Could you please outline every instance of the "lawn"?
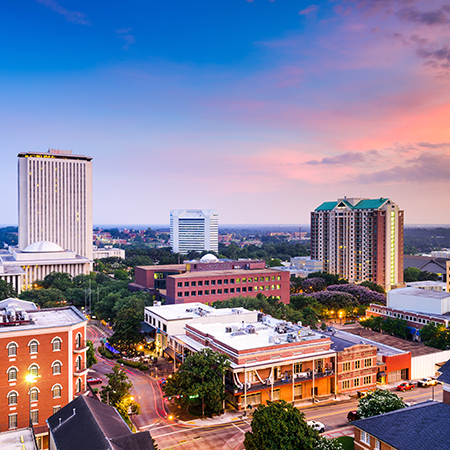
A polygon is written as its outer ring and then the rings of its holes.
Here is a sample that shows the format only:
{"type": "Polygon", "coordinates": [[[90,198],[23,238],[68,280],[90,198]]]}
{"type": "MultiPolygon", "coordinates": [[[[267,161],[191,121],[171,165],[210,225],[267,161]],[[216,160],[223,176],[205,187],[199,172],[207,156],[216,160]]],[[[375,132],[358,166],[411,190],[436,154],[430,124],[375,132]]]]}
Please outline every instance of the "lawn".
{"type": "Polygon", "coordinates": [[[348,436],[343,436],[345,437],[340,437],[336,439],[339,442],[343,445],[344,450],[354,450],[354,440],[353,438],[348,436]]]}

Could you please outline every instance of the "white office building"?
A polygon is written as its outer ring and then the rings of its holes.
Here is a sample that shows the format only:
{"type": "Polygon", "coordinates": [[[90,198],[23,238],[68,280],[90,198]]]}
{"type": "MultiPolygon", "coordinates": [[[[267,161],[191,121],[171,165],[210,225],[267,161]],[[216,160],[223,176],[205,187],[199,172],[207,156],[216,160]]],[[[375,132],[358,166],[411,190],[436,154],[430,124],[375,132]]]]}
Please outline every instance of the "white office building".
{"type": "Polygon", "coordinates": [[[92,158],[87,156],[73,155],[71,151],[49,149],[48,153],[28,152],[23,152],[18,155],[19,195],[19,250],[24,250],[35,242],[48,241],[56,244],[61,247],[91,260],[93,256],[92,249],[93,212],[92,195],[92,158]]]}
{"type": "Polygon", "coordinates": [[[174,253],[180,253],[184,254],[190,251],[197,251],[202,252],[203,250],[218,252],[218,215],[217,210],[194,210],[190,210],[171,210],[170,215],[170,237],[172,249],[174,253]]]}

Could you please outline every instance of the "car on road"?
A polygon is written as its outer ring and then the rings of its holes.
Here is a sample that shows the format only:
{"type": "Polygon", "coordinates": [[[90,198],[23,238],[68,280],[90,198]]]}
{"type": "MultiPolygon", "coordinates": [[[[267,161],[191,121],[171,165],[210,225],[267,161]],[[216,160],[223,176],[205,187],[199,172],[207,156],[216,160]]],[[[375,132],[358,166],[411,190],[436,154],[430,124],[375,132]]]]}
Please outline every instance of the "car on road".
{"type": "Polygon", "coordinates": [[[413,390],[415,387],[416,386],[412,383],[408,382],[403,382],[397,386],[397,390],[400,391],[413,390]]]}
{"type": "Polygon", "coordinates": [[[348,421],[351,422],[359,419],[360,418],[359,415],[356,410],[352,410],[354,411],[349,411],[348,415],[347,416],[348,421]]]}
{"type": "Polygon", "coordinates": [[[325,426],[323,423],[312,420],[308,420],[310,421],[307,421],[307,425],[312,428],[316,430],[320,433],[323,433],[325,430],[325,426]]]}
{"type": "Polygon", "coordinates": [[[442,383],[430,377],[427,377],[420,379],[417,384],[418,387],[425,387],[434,386],[442,383]]]}
{"type": "Polygon", "coordinates": [[[91,378],[87,378],[87,383],[92,384],[101,384],[103,380],[101,378],[95,377],[89,377],[91,378]]]}

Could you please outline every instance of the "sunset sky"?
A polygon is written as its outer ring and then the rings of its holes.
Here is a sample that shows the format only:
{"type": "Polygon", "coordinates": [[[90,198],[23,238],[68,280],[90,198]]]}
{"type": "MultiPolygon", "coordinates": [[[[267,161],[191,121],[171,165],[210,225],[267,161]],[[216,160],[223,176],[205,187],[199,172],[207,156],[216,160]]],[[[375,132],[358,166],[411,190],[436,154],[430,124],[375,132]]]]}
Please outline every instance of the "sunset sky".
{"type": "Polygon", "coordinates": [[[17,223],[17,154],[22,151],[46,151],[50,146],[94,157],[94,224],[168,224],[170,208],[218,208],[220,224],[308,224],[310,211],[323,202],[343,197],[389,197],[405,210],[406,224],[450,224],[450,0],[331,0],[312,3],[299,0],[94,0],[3,0],[0,9],[0,188],[3,192],[0,223],[17,223]]]}

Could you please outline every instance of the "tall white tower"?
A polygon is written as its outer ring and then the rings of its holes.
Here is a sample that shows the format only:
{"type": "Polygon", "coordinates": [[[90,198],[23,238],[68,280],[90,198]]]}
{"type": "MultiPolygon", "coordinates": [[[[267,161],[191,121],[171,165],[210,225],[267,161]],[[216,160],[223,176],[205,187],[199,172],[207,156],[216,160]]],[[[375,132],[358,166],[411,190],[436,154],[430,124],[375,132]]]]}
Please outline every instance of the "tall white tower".
{"type": "Polygon", "coordinates": [[[71,151],[57,150],[50,149],[48,153],[28,152],[23,152],[18,155],[19,205],[19,249],[23,250],[29,245],[38,241],[51,241],[65,249],[73,251],[92,260],[93,254],[92,236],[93,224],[92,179],[92,158],[87,156],[73,155],[71,151]]]}
{"type": "Polygon", "coordinates": [[[197,251],[210,250],[216,252],[218,251],[218,215],[217,210],[170,210],[170,237],[172,249],[174,253],[180,253],[184,254],[190,251],[197,251]]]}

